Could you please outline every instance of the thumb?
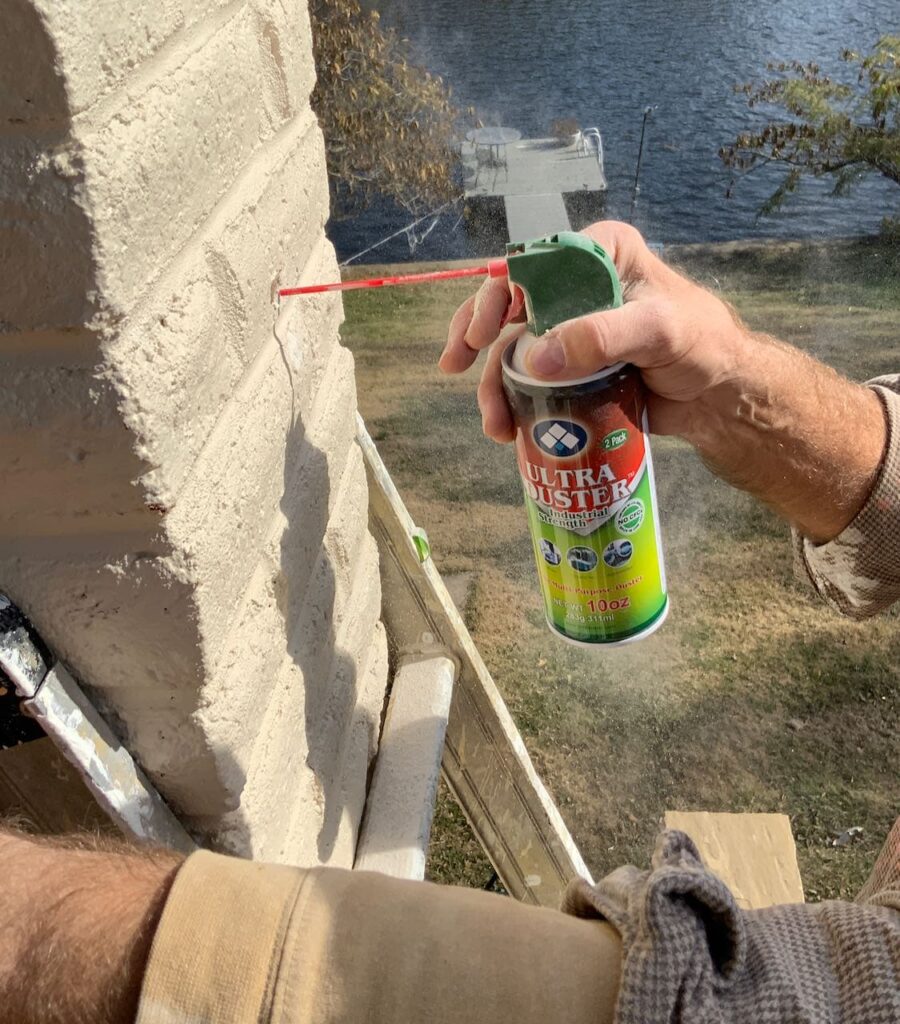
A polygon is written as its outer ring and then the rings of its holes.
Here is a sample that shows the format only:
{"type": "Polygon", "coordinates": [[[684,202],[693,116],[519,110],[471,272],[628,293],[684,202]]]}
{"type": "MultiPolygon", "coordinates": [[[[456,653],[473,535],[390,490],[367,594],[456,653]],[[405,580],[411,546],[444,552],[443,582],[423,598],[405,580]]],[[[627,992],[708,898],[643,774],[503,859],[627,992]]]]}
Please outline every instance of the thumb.
{"type": "Polygon", "coordinates": [[[565,381],[588,376],[618,362],[628,362],[644,368],[661,365],[673,358],[673,335],[667,315],[659,303],[646,300],[635,300],[620,307],[564,322],[547,333],[531,348],[526,357],[526,368],[531,375],[543,379],[565,381]]]}

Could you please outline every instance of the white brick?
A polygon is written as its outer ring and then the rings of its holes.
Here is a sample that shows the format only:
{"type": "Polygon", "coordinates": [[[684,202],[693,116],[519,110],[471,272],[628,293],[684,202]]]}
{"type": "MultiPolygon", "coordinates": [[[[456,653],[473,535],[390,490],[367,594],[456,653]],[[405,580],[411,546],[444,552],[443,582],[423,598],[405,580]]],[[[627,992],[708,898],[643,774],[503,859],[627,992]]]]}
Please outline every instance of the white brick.
{"type": "Polygon", "coordinates": [[[0,571],[4,591],[30,615],[39,631],[80,680],[111,695],[114,690],[133,690],[161,708],[176,704],[179,713],[196,702],[196,690],[203,678],[199,649],[177,641],[196,619],[193,590],[164,549],[158,546],[123,557],[111,556],[99,546],[103,539],[91,538],[79,550],[68,547],[57,553],[52,544],[45,545],[43,558],[38,550],[25,548],[5,549],[0,571]],[[171,624],[171,629],[160,628],[160,621],[171,624]]]}
{"type": "MultiPolygon", "coordinates": [[[[279,510],[256,571],[243,596],[221,649],[208,690],[211,698],[204,716],[210,731],[228,731],[242,743],[252,740],[256,693],[246,685],[246,676],[267,680],[276,674],[290,642],[302,644],[304,634],[309,628],[309,617],[315,614],[322,594],[312,585],[318,574],[317,563],[327,561],[326,570],[336,579],[333,589],[337,592],[336,620],[339,624],[352,588],[354,566],[347,567],[333,553],[338,545],[357,552],[364,546],[367,523],[356,511],[366,504],[366,480],[360,451],[355,446],[350,451],[343,477],[335,487],[313,487],[313,477],[298,475],[295,481],[298,524],[292,530],[290,520],[279,510]]],[[[375,574],[370,585],[379,586],[375,574]]]]}
{"type": "Polygon", "coordinates": [[[353,602],[360,601],[352,626],[341,634],[348,656],[339,659],[330,685],[331,695],[324,718],[331,726],[319,741],[319,771],[316,781],[322,796],[322,822],[317,833],[315,848],[310,842],[309,815],[306,802],[295,801],[283,842],[287,849],[296,848],[305,863],[325,862],[346,867],[352,866],[358,829],[365,802],[365,777],[376,749],[384,698],[387,661],[386,641],[380,624],[375,620],[380,612],[380,605],[363,580],[377,573],[377,554],[372,547],[362,553],[359,586],[354,589],[353,602]],[[349,690],[352,700],[345,699],[349,690]]]}
{"type": "MultiPolygon", "coordinates": [[[[380,589],[377,583],[377,553],[373,539],[368,534],[359,552],[358,571],[348,600],[335,599],[320,619],[326,636],[320,653],[310,651],[306,645],[294,650],[268,682],[267,706],[262,715],[255,745],[238,755],[241,769],[246,775],[239,818],[278,819],[280,827],[259,838],[264,845],[253,844],[254,856],[297,862],[333,862],[339,838],[347,833],[344,809],[354,809],[356,829],[362,807],[359,793],[373,749],[373,735],[377,733],[385,682],[382,676],[379,697],[373,691],[379,689],[366,669],[374,653],[374,666],[387,667],[380,657],[382,639],[377,622],[380,611],[380,589]],[[339,608],[342,621],[333,624],[330,614],[339,608]],[[293,796],[298,790],[306,795],[299,801],[293,796]],[[280,766],[276,774],[270,766],[280,766]]],[[[216,829],[233,852],[249,853],[235,816],[226,816],[216,829]]],[[[352,855],[344,843],[342,865],[352,865],[352,855]]],[[[212,823],[192,820],[193,826],[208,827],[212,823]]]]}
{"type": "MultiPolygon", "coordinates": [[[[40,21],[62,46],[60,70],[65,75],[71,114],[79,114],[136,76],[154,73],[153,58],[162,63],[177,61],[201,40],[239,13],[249,8],[257,22],[258,46],[281,66],[280,74],[298,91],[311,87],[311,70],[297,63],[305,57],[310,36],[306,6],[299,0],[289,0],[276,5],[264,3],[245,3],[240,0],[169,0],[156,4],[123,3],[119,0],[98,0],[89,6],[82,0],[35,0],[33,7],[41,9],[40,21]]],[[[39,45],[38,32],[32,29],[26,41],[32,46],[39,45]]]]}
{"type": "Polygon", "coordinates": [[[299,111],[297,105],[272,94],[271,58],[260,47],[258,18],[250,8],[242,8],[198,47],[148,81],[127,82],[114,108],[91,109],[76,122],[76,135],[84,151],[85,169],[89,178],[105,288],[111,304],[124,309],[135,300],[165,261],[172,258],[194,233],[259,147],[299,111]]]}
{"type": "Polygon", "coordinates": [[[341,304],[334,296],[273,308],[271,285],[336,276],[334,255],[324,236],[328,195],[322,138],[308,105],[312,68],[308,19],[302,0],[165,0],[161,7],[130,0],[0,0],[27,48],[7,47],[8,66],[0,67],[1,113],[19,119],[0,126],[0,473],[15,492],[0,508],[0,584],[31,615],[40,632],[85,685],[175,809],[212,843],[286,860],[306,857],[350,865],[384,693],[386,662],[376,547],[368,532],[365,474],[356,445],[352,357],[336,344],[341,304]]]}
{"type": "MultiPolygon", "coordinates": [[[[341,766],[340,783],[344,806],[341,827],[335,843],[331,863],[346,866],[352,864],[355,857],[359,829],[366,802],[368,772],[377,751],[385,694],[385,683],[389,670],[387,637],[380,620],[375,625],[367,651],[367,658],[362,671],[358,700],[352,722],[346,734],[341,766]]],[[[306,830],[297,804],[287,843],[299,845],[306,830]]],[[[379,571],[376,564],[372,572],[379,571]]]]}
{"type": "Polygon", "coordinates": [[[273,306],[269,286],[277,273],[293,281],[312,275],[333,278],[338,272],[331,248],[322,238],[325,187],[307,189],[306,199],[295,183],[309,176],[324,183],[321,135],[307,124],[305,129],[269,150],[253,182],[253,191],[240,190],[193,241],[189,252],[168,271],[128,320],[108,351],[119,367],[124,392],[141,396],[138,405],[125,404],[124,414],[153,470],[144,481],[160,503],[170,504],[247,368],[265,343],[291,369],[295,402],[303,408],[321,379],[321,366],[335,340],[334,322],[341,305],[337,299],[291,304],[277,320],[281,349],[275,349],[273,306]]]}
{"type": "Polygon", "coordinates": [[[172,34],[192,26],[217,9],[239,6],[232,0],[170,0],[154,4],[129,4],[116,0],[100,0],[90,5],[81,0],[6,0],[4,7],[4,34],[0,38],[0,68],[21,66],[31,79],[21,83],[15,94],[33,98],[32,103],[23,103],[19,117],[26,122],[62,118],[81,111],[113,88],[164,45],[172,34]],[[47,78],[42,72],[49,67],[55,71],[61,100],[51,105],[46,102],[47,78]],[[28,54],[28,60],[22,62],[12,48],[28,54]]]}
{"type": "MultiPolygon", "coordinates": [[[[210,240],[210,248],[228,267],[246,312],[248,328],[244,335],[246,361],[250,361],[271,333],[272,301],[270,288],[258,288],[258,280],[287,283],[325,274],[332,280],[339,279],[339,272],[323,233],[328,210],[328,196],[324,145],[318,125],[312,119],[297,123],[297,131],[280,145],[268,147],[265,172],[257,177],[264,185],[243,196],[243,216],[230,218],[216,238],[210,240]]],[[[339,315],[340,305],[332,297],[286,301],[286,320],[297,330],[301,330],[306,318],[322,310],[339,315]]]]}
{"type": "Polygon", "coordinates": [[[239,340],[246,322],[235,296],[211,277],[208,263],[202,252],[173,279],[152,290],[150,302],[124,324],[121,332],[106,351],[116,367],[116,374],[124,396],[122,412],[148,465],[143,482],[159,504],[172,505],[178,488],[220,416],[244,371],[239,340]]]}
{"type": "Polygon", "coordinates": [[[291,394],[282,362],[274,358],[249,393],[232,403],[166,521],[167,533],[174,546],[188,554],[195,577],[207,584],[200,601],[204,640],[213,650],[218,649],[256,563],[251,554],[260,550],[279,504],[290,521],[290,529],[303,529],[304,502],[285,502],[283,491],[302,462],[311,486],[326,488],[340,478],[347,452],[355,434],[352,356],[343,348],[336,349],[313,409],[291,426],[291,394]]]}
{"type": "Polygon", "coordinates": [[[338,867],[351,867],[354,861],[359,827],[366,800],[366,777],[377,748],[388,667],[387,642],[382,625],[376,622],[358,674],[356,703],[342,736],[342,745],[336,762],[333,780],[326,789],[310,771],[297,781],[304,799],[292,801],[293,811],[283,833],[272,837],[268,847],[257,856],[307,865],[325,862],[338,867]],[[318,808],[319,817],[314,828],[310,827],[309,807],[318,808]]]}

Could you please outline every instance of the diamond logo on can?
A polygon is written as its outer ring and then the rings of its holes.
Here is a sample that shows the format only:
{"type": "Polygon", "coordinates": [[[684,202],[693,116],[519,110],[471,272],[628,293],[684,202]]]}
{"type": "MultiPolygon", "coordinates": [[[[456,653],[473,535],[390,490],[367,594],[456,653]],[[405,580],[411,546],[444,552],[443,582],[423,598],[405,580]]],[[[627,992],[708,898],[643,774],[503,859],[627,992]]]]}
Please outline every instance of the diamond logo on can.
{"type": "Polygon", "coordinates": [[[583,450],[588,442],[588,435],[586,430],[578,424],[564,420],[546,420],[536,423],[533,429],[533,437],[536,444],[544,453],[557,458],[566,458],[577,454],[583,450]]]}

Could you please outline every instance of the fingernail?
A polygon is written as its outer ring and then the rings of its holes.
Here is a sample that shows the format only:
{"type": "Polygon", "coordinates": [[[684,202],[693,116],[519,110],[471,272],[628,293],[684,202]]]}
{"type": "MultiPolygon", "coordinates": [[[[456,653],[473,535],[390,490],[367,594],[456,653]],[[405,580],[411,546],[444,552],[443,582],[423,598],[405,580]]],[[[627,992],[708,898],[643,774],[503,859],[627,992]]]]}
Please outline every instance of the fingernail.
{"type": "Polygon", "coordinates": [[[544,376],[552,376],[562,371],[566,365],[566,358],[565,351],[559,339],[553,335],[543,339],[530,350],[527,362],[531,372],[544,376]]]}

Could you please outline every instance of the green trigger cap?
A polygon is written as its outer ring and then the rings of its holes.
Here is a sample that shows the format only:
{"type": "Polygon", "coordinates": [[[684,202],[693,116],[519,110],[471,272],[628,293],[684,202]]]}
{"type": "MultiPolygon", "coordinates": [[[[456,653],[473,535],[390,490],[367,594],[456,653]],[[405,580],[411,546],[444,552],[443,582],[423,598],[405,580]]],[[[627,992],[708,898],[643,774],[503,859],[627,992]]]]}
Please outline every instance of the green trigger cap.
{"type": "Polygon", "coordinates": [[[612,260],[603,248],[580,233],[566,231],[533,241],[507,244],[508,278],[524,292],[528,325],[533,334],[540,335],[566,320],[623,305],[621,285],[612,260]]]}

